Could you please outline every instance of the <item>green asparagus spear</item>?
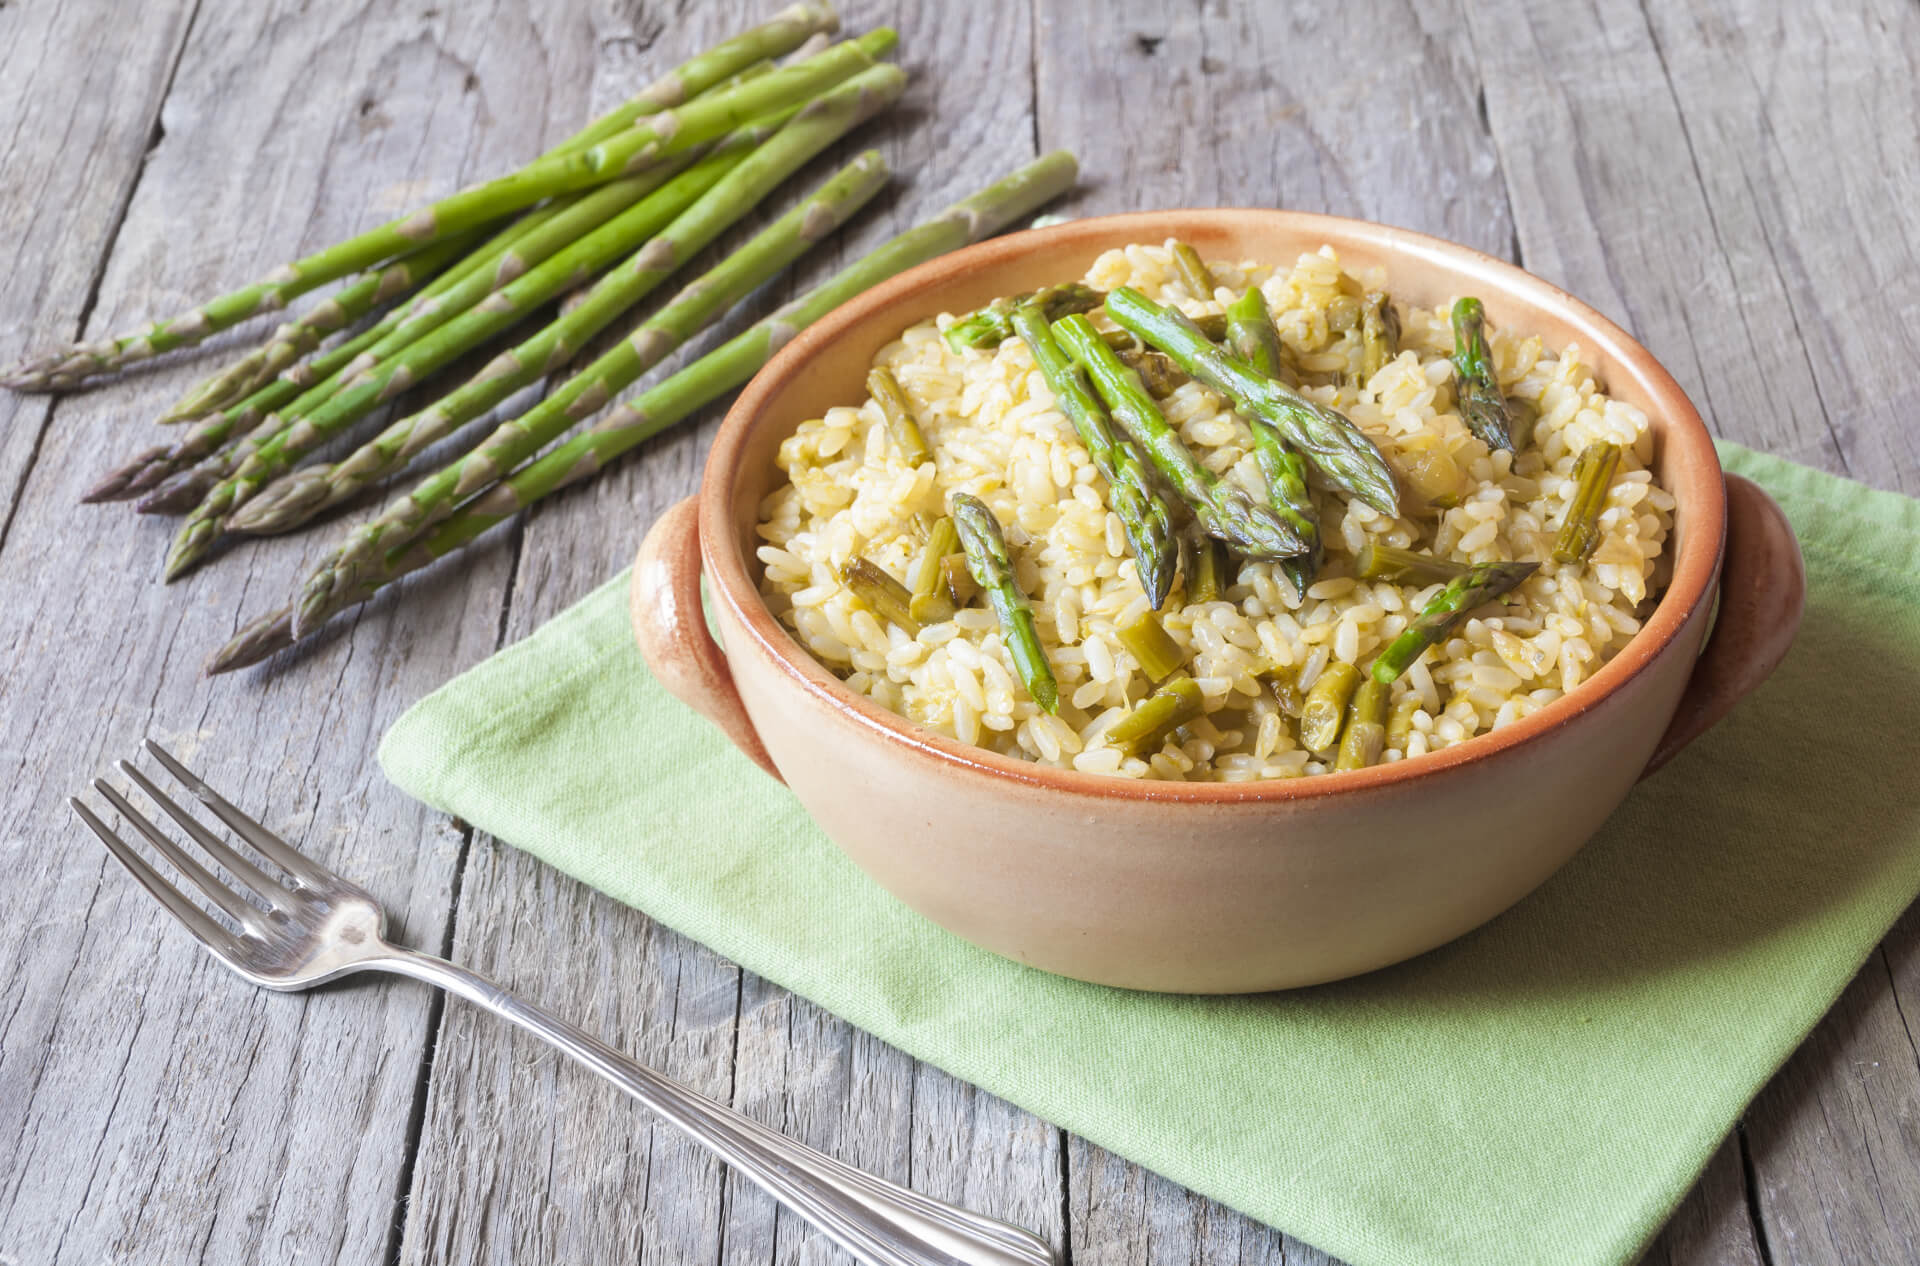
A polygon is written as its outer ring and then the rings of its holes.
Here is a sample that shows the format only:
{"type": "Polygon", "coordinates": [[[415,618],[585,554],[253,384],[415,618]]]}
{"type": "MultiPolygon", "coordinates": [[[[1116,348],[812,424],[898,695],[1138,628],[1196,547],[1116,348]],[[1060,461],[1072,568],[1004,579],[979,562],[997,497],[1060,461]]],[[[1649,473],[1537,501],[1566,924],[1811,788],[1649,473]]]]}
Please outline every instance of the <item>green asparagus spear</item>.
{"type": "Polygon", "coordinates": [[[1179,670],[1186,660],[1186,653],[1170,635],[1152,612],[1147,612],[1132,624],[1119,630],[1118,635],[1123,646],[1138,662],[1144,674],[1152,681],[1163,681],[1179,670]]]}
{"type": "Polygon", "coordinates": [[[1308,692],[1302,707],[1300,726],[1301,741],[1312,752],[1325,752],[1333,749],[1339,738],[1347,705],[1360,681],[1360,674],[1354,666],[1343,661],[1331,660],[1323,669],[1308,692]]]}
{"type": "Polygon", "coordinates": [[[1606,508],[1613,478],[1621,456],[1620,446],[1607,442],[1596,442],[1585,447],[1576,459],[1573,475],[1575,486],[1566,515],[1557,537],[1552,557],[1557,564],[1584,563],[1592,554],[1599,541],[1599,520],[1606,508]]]}
{"type": "Polygon", "coordinates": [[[1190,295],[1196,299],[1210,302],[1213,298],[1216,282],[1210,270],[1195,248],[1183,241],[1176,241],[1172,248],[1173,262],[1176,275],[1190,295]]]}
{"type": "Polygon", "coordinates": [[[1429,647],[1445,641],[1464,623],[1472,610],[1512,590],[1538,569],[1538,563],[1491,562],[1472,565],[1464,574],[1450,581],[1424,605],[1412,623],[1379,654],[1370,670],[1374,680],[1390,685],[1429,647]]]}
{"type": "Polygon", "coordinates": [[[1391,687],[1370,678],[1361,682],[1349,705],[1334,767],[1336,771],[1359,769],[1377,763],[1386,745],[1386,711],[1391,687]]]}
{"type": "Polygon", "coordinates": [[[884,367],[877,367],[868,374],[866,384],[869,392],[883,414],[889,439],[903,461],[910,466],[917,467],[932,459],[909,402],[894,375],[884,367]]]}
{"type": "Polygon", "coordinates": [[[954,493],[949,508],[972,575],[997,615],[1008,653],[1031,698],[1048,714],[1057,711],[1057,685],[1037,630],[1027,596],[1018,586],[999,521],[984,503],[967,493],[954,493]]]}
{"type": "MultiPolygon", "coordinates": [[[[1306,482],[1306,459],[1288,446],[1275,427],[1258,416],[1248,415],[1256,460],[1268,485],[1270,498],[1277,504],[1284,504],[1312,528],[1309,548],[1300,555],[1280,561],[1280,565],[1297,592],[1303,596],[1320,567],[1324,552],[1319,536],[1317,511],[1306,482]]],[[[1227,310],[1227,347],[1260,374],[1277,383],[1281,382],[1281,343],[1265,300],[1258,288],[1251,288],[1227,310]]]]}
{"type": "Polygon", "coordinates": [[[958,532],[949,516],[940,516],[929,531],[928,538],[914,571],[914,581],[909,608],[911,616],[923,625],[943,622],[954,617],[956,605],[948,590],[943,564],[945,559],[960,550],[958,532]]]}
{"type": "Polygon", "coordinates": [[[1362,354],[1360,382],[1366,383],[1397,355],[1400,332],[1399,318],[1386,292],[1375,291],[1366,295],[1362,310],[1362,354]]]}
{"type": "MultiPolygon", "coordinates": [[[[127,335],[68,347],[0,374],[0,384],[19,390],[64,390],[85,379],[200,340],[259,312],[276,310],[316,286],[491,221],[552,196],[633,174],[704,144],[744,122],[806,98],[872,60],[870,49],[891,47],[892,32],[882,30],[855,44],[841,44],[802,64],[765,75],[720,94],[633,120],[587,147],[549,154],[513,174],[461,191],[423,209],[287,265],[257,283],[211,301],[179,317],[154,323],[127,335]]],[[[697,77],[711,74],[714,84],[763,56],[762,48],[792,48],[833,17],[827,9],[807,9],[803,20],[784,14],[778,36],[719,56],[711,49],[690,82],[682,66],[679,92],[710,86],[697,77]]]]}
{"type": "Polygon", "coordinates": [[[1430,555],[1394,547],[1375,541],[1368,541],[1355,558],[1355,573],[1358,578],[1369,580],[1384,580],[1417,587],[1446,583],[1468,571],[1467,565],[1430,555]]]}
{"type": "MultiPolygon", "coordinates": [[[[833,231],[878,192],[888,177],[883,158],[869,151],[663,307],[624,340],[556,388],[520,419],[505,422],[463,462],[448,468],[443,485],[430,480],[394,506],[411,514],[421,493],[457,498],[520,460],[519,448],[538,445],[590,413],[833,231]]],[[[580,346],[673,271],[682,256],[648,260],[644,249],[588,292],[579,306],[499,357],[472,380],[411,419],[403,419],[340,464],[292,472],[240,509],[230,524],[234,531],[284,531],[367,487],[435,439],[493,407],[580,346]]],[[[662,234],[664,241],[703,206],[751,205],[795,160],[776,154],[772,143],[736,168],[662,234]]],[[[433,514],[416,521],[417,532],[444,515],[433,514]]]]}
{"type": "Polygon", "coordinates": [[[1303,710],[1305,701],[1298,683],[1299,670],[1297,665],[1275,666],[1267,668],[1257,675],[1269,686],[1276,703],[1283,715],[1297,717],[1303,710]]]}
{"type": "Polygon", "coordinates": [[[1090,311],[1104,302],[1104,293],[1076,281],[995,300],[990,304],[956,320],[944,333],[945,342],[954,352],[995,347],[1014,335],[1012,312],[1022,303],[1033,303],[1050,322],[1067,315],[1090,311]]]}
{"type": "Polygon", "coordinates": [[[1051,328],[1063,347],[1088,374],[1118,424],[1194,514],[1204,530],[1252,559],[1272,559],[1303,552],[1312,529],[1284,507],[1263,505],[1201,464],[1165,419],[1137,376],[1123,365],[1083,315],[1065,317],[1051,328]]]}
{"type": "Polygon", "coordinates": [[[477,231],[417,250],[371,273],[320,303],[296,321],[281,325],[267,344],[198,385],[157,420],[163,424],[196,420],[223,410],[257,392],[290,365],[319,346],[324,337],[359,320],[375,308],[409,292],[472,249],[480,239],[477,231]]]}
{"type": "MultiPolygon", "coordinates": [[[[264,445],[227,482],[214,489],[184,524],[167,561],[168,580],[184,573],[209,549],[236,507],[290,467],[294,459],[412,381],[446,363],[464,347],[513,324],[524,311],[520,304],[540,302],[563,288],[577,252],[605,264],[626,248],[637,217],[678,182],[674,182],[500,291],[487,302],[369,372],[364,387],[348,386],[318,410],[264,445]]],[[[575,333],[589,338],[669,275],[685,259],[745,213],[804,160],[899,96],[906,76],[896,67],[881,65],[865,71],[811,102],[774,138],[680,214],[632,258],[596,284],[586,303],[547,329],[558,345],[569,345],[575,333]]],[[[457,496],[506,472],[525,452],[504,456],[523,442],[519,433],[504,429],[461,463],[450,486],[457,496]]],[[[514,358],[529,382],[545,366],[514,358]]]]}
{"type": "Polygon", "coordinates": [[[1067,417],[1095,465],[1109,485],[1108,503],[1120,521],[1131,550],[1142,586],[1151,608],[1160,608],[1174,582],[1178,558],[1171,507],[1150,479],[1140,452],[1116,431],[1111,418],[1089,389],[1085,376],[1056,341],[1054,329],[1036,306],[1022,304],[1011,313],[1012,324],[1030,350],[1059,407],[1067,417]]]}
{"type": "MultiPolygon", "coordinates": [[[[363,601],[398,577],[451,553],[556,490],[592,477],[610,462],[744,383],[798,332],[855,295],[923,261],[994,234],[1073,186],[1078,167],[1071,154],[1056,150],[899,235],[702,358],[614,409],[591,428],[534,460],[467,502],[426,540],[388,550],[376,532],[360,546],[371,553],[372,565],[354,567],[347,548],[336,549],[311,575],[301,595],[301,636],[317,628],[328,615],[363,601]]],[[[209,659],[208,673],[220,673],[257,663],[295,641],[295,608],[291,606],[254,620],[209,659]]],[[[967,596],[956,592],[956,606],[966,606],[967,596]]]]}
{"type": "Polygon", "coordinates": [[[1196,544],[1194,552],[1195,570],[1188,591],[1188,603],[1206,603],[1220,600],[1230,582],[1224,577],[1229,565],[1223,545],[1210,538],[1202,538],[1196,544]]]}
{"type": "Polygon", "coordinates": [[[1370,440],[1339,412],[1311,401],[1258,372],[1241,359],[1212,345],[1195,324],[1176,311],[1160,307],[1129,287],[1119,287],[1108,296],[1107,311],[1117,324],[1167,354],[1197,379],[1227,396],[1241,412],[1274,425],[1293,448],[1305,454],[1329,483],[1391,518],[1399,512],[1393,473],[1370,440]]]}
{"type": "Polygon", "coordinates": [[[1183,674],[1170,679],[1144,699],[1107,731],[1106,738],[1115,746],[1132,755],[1157,751],[1178,727],[1200,715],[1204,709],[1204,695],[1192,678],[1183,674]]]}
{"type": "Polygon", "coordinates": [[[921,628],[920,622],[911,615],[910,608],[913,596],[903,584],[884,569],[862,556],[854,556],[842,569],[842,580],[875,614],[906,631],[911,636],[917,636],[921,628]]]}
{"type": "Polygon", "coordinates": [[[1464,297],[1454,304],[1451,315],[1455,344],[1452,360],[1455,370],[1456,394],[1461,415],[1471,431],[1492,449],[1514,449],[1508,408],[1500,388],[1490,348],[1484,334],[1484,312],[1478,298],[1464,297]]]}

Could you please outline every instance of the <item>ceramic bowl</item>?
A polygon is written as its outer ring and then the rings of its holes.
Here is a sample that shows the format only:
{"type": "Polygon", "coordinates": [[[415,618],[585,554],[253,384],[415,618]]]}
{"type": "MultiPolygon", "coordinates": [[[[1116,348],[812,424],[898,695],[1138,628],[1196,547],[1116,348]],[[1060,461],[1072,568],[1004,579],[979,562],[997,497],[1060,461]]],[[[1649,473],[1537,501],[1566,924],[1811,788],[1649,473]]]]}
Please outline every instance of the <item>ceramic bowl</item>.
{"type": "Polygon", "coordinates": [[[1264,210],[1215,209],[1124,214],[1013,234],[931,261],[869,291],[798,335],[741,393],[716,437],[699,493],[663,515],[642,544],[631,588],[636,639],[657,677],[795,793],[831,839],[879,884],[938,925],[1016,961],[1084,980],[1155,991],[1248,992],[1330,981],[1404,960],[1470,931],[1520,900],[1572,857],[1640,778],[1712,724],[1777,665],[1797,629],[1805,585],[1797,546],[1780,510],[1752,483],[1723,475],[1705,425],[1669,373],[1619,327],[1559,289],[1497,259],[1423,235],[1355,220],[1264,210]],[[1329,243],[1349,268],[1383,267],[1397,302],[1430,306],[1474,293],[1495,324],[1578,347],[1613,396],[1638,404],[1653,421],[1656,473],[1676,497],[1672,579],[1643,630],[1590,680],[1539,712],[1471,741],[1399,763],[1299,779],[1229,784],[1168,784],[1061,771],[993,754],[921,728],[848,690],[779,624],[757,594],[756,508],[780,480],[775,450],[802,420],[862,399],[871,356],[913,322],[1082,274],[1104,249],[1183,237],[1206,255],[1286,262],[1329,243]],[[724,653],[701,619],[702,577],[724,653]]]}

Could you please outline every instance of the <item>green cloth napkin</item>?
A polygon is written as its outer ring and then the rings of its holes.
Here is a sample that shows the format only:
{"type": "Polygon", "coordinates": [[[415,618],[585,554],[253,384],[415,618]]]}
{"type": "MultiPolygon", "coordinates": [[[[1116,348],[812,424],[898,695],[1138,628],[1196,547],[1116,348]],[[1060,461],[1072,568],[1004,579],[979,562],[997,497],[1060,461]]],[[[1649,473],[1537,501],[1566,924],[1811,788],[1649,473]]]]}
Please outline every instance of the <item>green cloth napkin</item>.
{"type": "Polygon", "coordinates": [[[1635,1259],[1679,1202],[1747,1103],[1814,1025],[1920,888],[1920,813],[1899,789],[1920,785],[1920,746],[1906,701],[1920,697],[1920,504],[1727,445],[1726,465],[1763,483],[1789,512],[1805,549],[1811,594],[1797,646],[1774,677],[1726,721],[1639,788],[1576,859],[1535,894],[1485,928],[1414,961],[1350,981],[1286,993],[1234,998],[1161,996],[1086,985],[1022,967],[961,942],[900,905],[844,859],[791,798],[648,676],[629,636],[624,576],[411,709],[385,738],[379,757],[397,785],[578,877],[910,1053],[1191,1188],[1361,1266],[1426,1263],[1619,1263],[1635,1259]]]}

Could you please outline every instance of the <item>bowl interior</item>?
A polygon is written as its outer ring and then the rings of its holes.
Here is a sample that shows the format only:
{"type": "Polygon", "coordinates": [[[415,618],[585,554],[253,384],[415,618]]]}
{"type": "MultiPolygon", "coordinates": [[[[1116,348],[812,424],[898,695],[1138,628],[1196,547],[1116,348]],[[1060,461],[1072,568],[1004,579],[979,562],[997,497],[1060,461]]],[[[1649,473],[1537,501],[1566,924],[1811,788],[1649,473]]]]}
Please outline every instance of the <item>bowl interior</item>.
{"type": "MultiPolygon", "coordinates": [[[[1296,795],[1404,777],[1469,758],[1485,744],[1515,742],[1551,726],[1626,678],[1666,645],[1697,606],[1709,597],[1724,535],[1725,492],[1717,455],[1698,413],[1658,361],[1611,321],[1555,287],[1489,255],[1404,230],[1342,218],[1263,210],[1212,209],[1113,215],[1009,235],[931,261],[864,294],[800,334],[741,392],[713,448],[702,489],[702,535],[709,580],[757,640],[799,678],[872,724],[949,759],[1026,779],[1039,768],[933,735],[845,688],[780,626],[757,596],[759,573],[754,530],[761,501],[783,481],[775,460],[779,445],[802,421],[864,398],[864,377],[874,355],[905,328],[943,312],[963,313],[1000,296],[1081,277],[1100,253],[1117,246],[1181,237],[1207,256],[1289,264],[1301,254],[1330,244],[1348,269],[1383,268],[1389,291],[1401,304],[1435,306],[1469,293],[1482,299],[1491,323],[1537,335],[1555,351],[1575,344],[1610,396],[1636,404],[1648,414],[1654,438],[1653,470],[1676,499],[1671,580],[1647,626],[1593,677],[1563,699],[1498,732],[1409,761],[1315,778],[1236,784],[1173,784],[1178,793],[1296,795]]],[[[1110,787],[1132,781],[1047,769],[1046,776],[1110,787]]]]}

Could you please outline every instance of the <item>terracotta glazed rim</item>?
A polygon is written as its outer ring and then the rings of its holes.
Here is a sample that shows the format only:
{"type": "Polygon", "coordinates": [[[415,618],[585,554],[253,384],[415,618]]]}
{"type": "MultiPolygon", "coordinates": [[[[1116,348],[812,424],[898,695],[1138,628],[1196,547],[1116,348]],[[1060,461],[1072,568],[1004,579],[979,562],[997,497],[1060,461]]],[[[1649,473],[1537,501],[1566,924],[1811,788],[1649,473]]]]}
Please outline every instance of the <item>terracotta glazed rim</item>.
{"type": "Polygon", "coordinates": [[[763,652],[805,693],[877,734],[948,766],[958,775],[988,776],[1051,792],[1116,801],[1186,802],[1200,804],[1295,801],[1394,787],[1512,751],[1577,719],[1646,669],[1713,596],[1725,539],[1726,493],[1717,452],[1697,411],[1665,368],[1619,326],[1559,288],[1493,256],[1426,235],[1365,221],[1299,212],[1224,208],[1140,212],[1085,219],[988,240],[915,267],[853,299],[796,336],[744,389],[727,414],[711,450],[700,490],[699,525],[702,559],[713,599],[725,604],[763,652]],[[1595,676],[1533,714],[1466,742],[1397,762],[1313,777],[1228,783],[1177,783],[1119,778],[1017,760],[923,729],[845,687],[781,626],[766,606],[737,541],[732,491],[749,436],[771,403],[809,362],[868,315],[899,301],[927,295],[973,267],[1003,263],[1041,247],[1082,240],[1157,242],[1195,228],[1230,229],[1250,215],[1270,220],[1281,230],[1313,239],[1358,242],[1419,268],[1435,266],[1480,282],[1491,292],[1557,316],[1580,331],[1582,346],[1633,370],[1649,392],[1648,412],[1664,417],[1662,479],[1689,517],[1667,590],[1640,631],[1595,676]]]}

